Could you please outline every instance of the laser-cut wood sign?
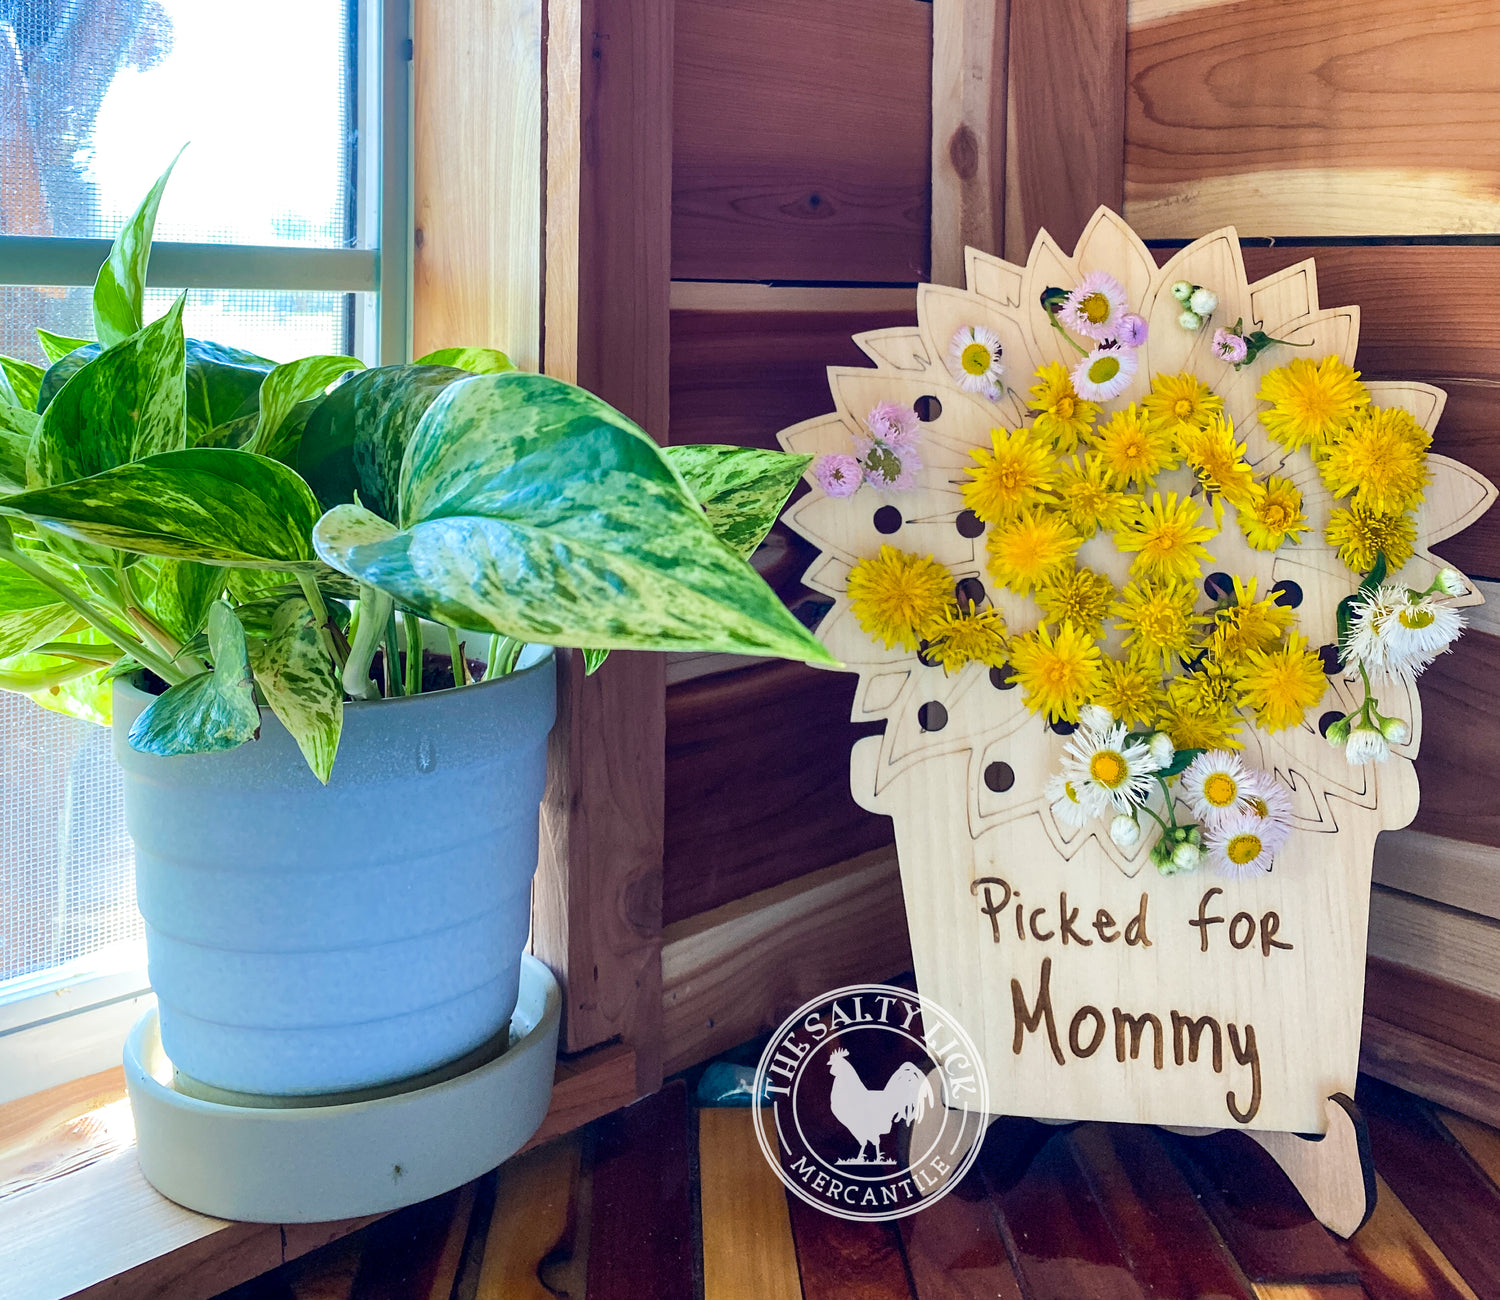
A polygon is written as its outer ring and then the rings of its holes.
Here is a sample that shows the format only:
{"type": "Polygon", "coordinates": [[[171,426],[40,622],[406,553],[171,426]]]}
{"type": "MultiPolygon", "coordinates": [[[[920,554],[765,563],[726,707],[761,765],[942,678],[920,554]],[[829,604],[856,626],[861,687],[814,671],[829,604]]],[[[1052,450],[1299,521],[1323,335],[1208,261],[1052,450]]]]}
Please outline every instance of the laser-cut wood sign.
{"type": "MultiPolygon", "coordinates": [[[[1029,424],[1025,392],[1038,365],[1079,360],[1041,305],[1044,289],[1075,286],[1091,271],[1113,274],[1150,328],[1133,382],[1099,416],[1141,399],[1157,373],[1196,372],[1220,395],[1258,478],[1273,470],[1296,481],[1310,525],[1300,544],[1253,551],[1232,523],[1207,544],[1217,570],[1299,588],[1298,628],[1317,647],[1336,643],[1336,606],[1359,583],[1322,535],[1334,502],[1305,452],[1289,454],[1259,427],[1261,376],[1296,355],[1356,362],[1358,307],[1321,308],[1312,260],[1249,284],[1232,228],[1200,238],[1161,267],[1119,216],[1101,208],[1069,257],[1042,232],[1022,268],[969,248],[966,289],[921,285],[917,327],[880,330],[854,339],[875,366],[828,370],[836,411],[782,432],[786,450],[821,456],[848,452],[877,403],[892,402],[922,413],[921,469],[911,490],[830,496],[810,472],[811,491],[787,511],[787,523],[822,550],[804,581],[834,601],[817,634],[859,679],[853,720],[885,722],[884,734],[858,741],[851,754],[851,789],[859,805],[894,819],[918,987],[962,1022],[979,1045],[997,1112],[1060,1120],[1105,1120],[1253,1130],[1335,1229],[1351,1233],[1372,1205],[1373,1177],[1361,1164],[1352,1102],[1357,1073],[1372,854],[1377,833],[1409,823],[1419,800],[1413,761],[1422,738],[1416,688],[1385,701],[1411,722],[1411,735],[1380,765],[1354,766],[1319,733],[1318,718],[1358,708],[1363,689],[1337,672],[1303,725],[1271,734],[1245,724],[1245,763],[1277,777],[1290,795],[1296,828],[1268,874],[1236,881],[1202,869],[1164,877],[1149,863],[1146,839],[1127,849],[1111,841],[1104,819],[1073,830],[1051,815],[1043,784],[1058,767],[1065,739],[1027,708],[1007,674],[974,662],[953,673],[872,641],[852,613],[845,586],[852,565],[888,545],[935,558],[959,580],[974,579],[1016,632],[1037,624],[1037,607],[1000,589],[987,573],[986,537],[960,495],[972,448],[990,446],[990,430],[1029,424]],[[975,325],[994,332],[1002,348],[1005,387],[996,397],[962,387],[949,348],[958,331],[975,325]],[[1239,320],[1282,341],[1238,370],[1212,353],[1213,325],[1239,320]],[[1210,327],[1184,330],[1172,284],[1210,285],[1219,297],[1210,327]],[[1289,1135],[1330,1132],[1335,1140],[1313,1144],[1289,1135]]],[[[1414,555],[1391,580],[1424,589],[1442,566],[1429,547],[1474,522],[1496,496],[1494,486],[1462,464],[1433,454],[1414,555]]],[[[1430,432],[1446,401],[1442,390],[1416,382],[1367,382],[1374,404],[1403,407],[1430,432]]],[[[1079,555],[1122,586],[1130,561],[1101,533],[1079,555]]],[[[1196,491],[1191,471],[1159,475],[1160,490],[1196,491]]]]}

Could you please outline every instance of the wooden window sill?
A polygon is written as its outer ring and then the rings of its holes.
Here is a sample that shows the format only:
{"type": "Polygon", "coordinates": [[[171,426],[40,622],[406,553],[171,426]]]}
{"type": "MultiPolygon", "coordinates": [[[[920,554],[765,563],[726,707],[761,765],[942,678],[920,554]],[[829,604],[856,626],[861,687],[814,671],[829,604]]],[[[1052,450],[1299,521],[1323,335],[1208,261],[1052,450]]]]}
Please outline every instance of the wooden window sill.
{"type": "MultiPolygon", "coordinates": [[[[371,1223],[381,1215],[327,1223],[275,1225],[228,1222],[186,1210],[157,1193],[140,1174],[122,1069],[118,1067],[0,1106],[0,1272],[5,1300],[61,1300],[65,1297],[122,1300],[202,1300],[371,1223]]],[[[614,1043],[559,1062],[550,1109],[541,1129],[527,1146],[535,1146],[636,1099],[634,1050],[614,1043]]]]}

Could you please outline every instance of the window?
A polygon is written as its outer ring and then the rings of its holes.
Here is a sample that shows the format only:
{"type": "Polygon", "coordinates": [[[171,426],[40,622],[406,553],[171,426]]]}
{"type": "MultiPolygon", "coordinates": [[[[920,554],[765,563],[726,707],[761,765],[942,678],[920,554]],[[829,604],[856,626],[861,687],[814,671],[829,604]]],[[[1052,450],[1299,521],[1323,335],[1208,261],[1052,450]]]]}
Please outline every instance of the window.
{"type": "MultiPolygon", "coordinates": [[[[115,232],[180,147],[186,144],[160,204],[145,315],[158,316],[185,287],[187,335],[242,347],[278,361],[317,352],[355,354],[371,364],[407,356],[408,240],[407,131],[409,24],[405,0],[263,0],[249,7],[220,0],[0,0],[0,353],[45,365],[35,328],[70,337],[93,337],[90,288],[115,232]]],[[[120,1041],[146,995],[141,921],[134,904],[133,859],[108,730],[0,693],[0,1102],[118,1062],[120,1041]]]]}

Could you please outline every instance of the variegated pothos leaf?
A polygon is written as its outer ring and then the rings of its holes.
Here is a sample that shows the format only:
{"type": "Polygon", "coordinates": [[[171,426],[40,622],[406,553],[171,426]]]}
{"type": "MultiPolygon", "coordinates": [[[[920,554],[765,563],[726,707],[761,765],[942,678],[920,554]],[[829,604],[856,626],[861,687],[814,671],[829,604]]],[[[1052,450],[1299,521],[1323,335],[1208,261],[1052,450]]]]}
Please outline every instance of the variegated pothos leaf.
{"type": "Polygon", "coordinates": [[[276,608],[268,637],[250,643],[250,660],[255,679],[272,710],[296,741],[311,770],[323,784],[327,784],[337,752],[343,718],[343,691],[335,676],[332,664],[322,647],[310,605],[300,596],[287,599],[276,608]]]}
{"type": "Polygon", "coordinates": [[[665,447],[664,454],[686,481],[719,539],[735,552],[748,560],[770,529],[813,457],[757,448],[722,445],[685,445],[665,447]]]}
{"type": "Polygon", "coordinates": [[[260,713],[254,699],[253,681],[244,629],[228,605],[218,601],[209,609],[208,638],[212,669],[166,689],[136,718],[127,741],[137,751],[165,756],[219,752],[233,749],[259,735],[260,713]]]}

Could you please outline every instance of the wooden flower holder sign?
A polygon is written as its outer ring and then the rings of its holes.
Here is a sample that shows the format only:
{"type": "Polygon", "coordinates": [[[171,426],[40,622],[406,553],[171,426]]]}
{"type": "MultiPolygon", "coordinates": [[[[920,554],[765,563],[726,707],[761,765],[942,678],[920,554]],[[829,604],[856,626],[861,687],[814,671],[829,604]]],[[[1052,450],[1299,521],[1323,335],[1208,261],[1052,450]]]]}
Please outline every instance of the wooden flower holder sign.
{"type": "Polygon", "coordinates": [[[1426,450],[1446,398],[1426,383],[1361,381],[1355,371],[1359,308],[1321,308],[1311,260],[1250,284],[1232,228],[1200,238],[1161,267],[1119,216],[1101,208],[1070,256],[1041,233],[1024,268],[968,249],[966,289],[922,285],[916,325],[857,336],[874,367],[829,369],[835,412],[784,431],[784,448],[817,457],[787,522],[822,551],[805,580],[833,600],[817,634],[859,680],[852,718],[886,727],[852,748],[850,785],[860,806],[893,817],[918,985],[977,1040],[997,1112],[1061,1121],[1099,1120],[1247,1130],[1281,1162],[1326,1224],[1349,1234],[1372,1208],[1373,1183],[1354,1106],[1374,837],[1414,817],[1421,718],[1415,678],[1481,598],[1429,548],[1476,520],[1496,493],[1478,473],[1426,450]]]}

